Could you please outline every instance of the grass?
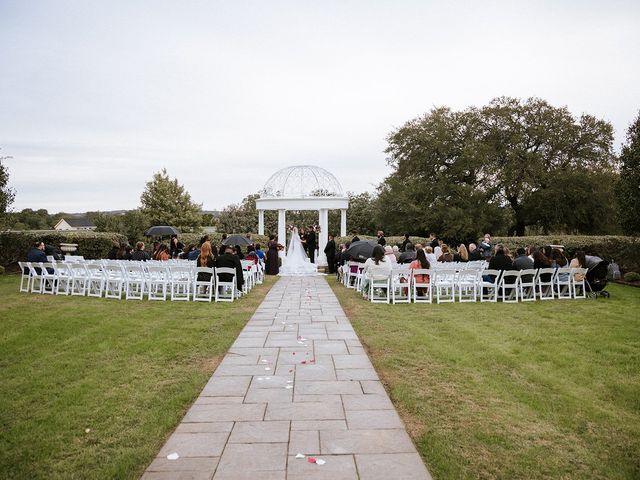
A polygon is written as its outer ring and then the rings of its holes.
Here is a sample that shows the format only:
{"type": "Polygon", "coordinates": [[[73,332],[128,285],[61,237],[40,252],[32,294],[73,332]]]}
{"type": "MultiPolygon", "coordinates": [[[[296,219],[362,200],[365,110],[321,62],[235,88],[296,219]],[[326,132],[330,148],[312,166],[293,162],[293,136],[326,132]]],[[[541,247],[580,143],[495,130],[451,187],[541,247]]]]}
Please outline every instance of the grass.
{"type": "Polygon", "coordinates": [[[275,280],[269,278],[246,298],[233,303],[158,302],[18,294],[19,276],[0,276],[0,474],[1,478],[40,479],[73,479],[138,478],[183,416],[210,376],[220,360],[275,280]]]}
{"type": "Polygon", "coordinates": [[[373,305],[331,279],[330,283],[364,344],[434,479],[487,478],[640,479],[640,289],[610,284],[611,299],[557,301],[511,304],[373,305]]]}

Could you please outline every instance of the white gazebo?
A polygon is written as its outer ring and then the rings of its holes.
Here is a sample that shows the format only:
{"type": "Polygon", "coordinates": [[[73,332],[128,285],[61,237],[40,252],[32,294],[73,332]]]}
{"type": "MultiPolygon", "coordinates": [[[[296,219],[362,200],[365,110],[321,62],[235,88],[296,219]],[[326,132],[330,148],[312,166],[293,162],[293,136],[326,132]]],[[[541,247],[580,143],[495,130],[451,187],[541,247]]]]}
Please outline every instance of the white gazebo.
{"type": "Polygon", "coordinates": [[[328,240],[328,210],[333,209],[341,209],[341,236],[346,236],[346,213],[348,206],[348,199],[345,195],[339,182],[333,174],[320,167],[308,165],[299,165],[285,168],[278,171],[271,176],[265,184],[260,197],[256,202],[259,218],[258,234],[264,235],[264,210],[278,210],[278,241],[286,247],[286,210],[317,210],[319,214],[319,223],[320,231],[318,241],[318,247],[319,253],[316,261],[317,265],[326,265],[326,257],[324,253],[324,249],[328,240]]]}

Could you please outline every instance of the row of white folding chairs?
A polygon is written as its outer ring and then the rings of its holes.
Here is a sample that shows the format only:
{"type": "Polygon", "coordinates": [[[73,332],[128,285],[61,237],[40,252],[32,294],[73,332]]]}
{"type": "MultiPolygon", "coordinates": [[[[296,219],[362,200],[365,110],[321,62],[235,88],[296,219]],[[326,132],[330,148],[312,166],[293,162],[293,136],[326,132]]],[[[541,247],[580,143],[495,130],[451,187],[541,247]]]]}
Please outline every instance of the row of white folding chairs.
{"type": "MultiPolygon", "coordinates": [[[[236,270],[232,268],[213,268],[197,267],[193,264],[184,266],[147,265],[143,262],[128,262],[103,266],[96,262],[58,263],[40,263],[20,262],[22,273],[20,288],[21,292],[102,297],[120,299],[124,295],[125,299],[143,299],[146,294],[149,300],[166,300],[169,294],[171,300],[211,301],[212,296],[218,301],[232,301],[243,293],[236,289],[236,270]],[[223,281],[218,277],[223,274],[231,276],[231,280],[223,281]],[[199,275],[210,278],[208,281],[197,280],[199,275]]],[[[255,283],[256,276],[250,271],[245,278],[245,294],[249,291],[255,283]]]]}
{"type": "MultiPolygon", "coordinates": [[[[401,268],[393,270],[391,276],[385,279],[375,279],[370,281],[367,296],[372,302],[387,303],[432,303],[435,298],[436,303],[458,302],[497,302],[499,298],[504,302],[532,301],[541,300],[586,298],[586,268],[562,268],[528,269],[519,271],[434,269],[416,269],[409,271],[401,268]],[[421,281],[428,278],[427,282],[421,281]]],[[[354,288],[358,289],[357,281],[354,288]]]]}

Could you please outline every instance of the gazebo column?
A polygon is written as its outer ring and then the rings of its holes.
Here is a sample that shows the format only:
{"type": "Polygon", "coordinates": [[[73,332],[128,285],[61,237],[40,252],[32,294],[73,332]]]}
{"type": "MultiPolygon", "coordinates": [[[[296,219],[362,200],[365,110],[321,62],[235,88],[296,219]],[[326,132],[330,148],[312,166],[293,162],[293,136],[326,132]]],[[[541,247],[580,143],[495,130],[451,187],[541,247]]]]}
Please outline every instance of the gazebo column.
{"type": "Polygon", "coordinates": [[[286,254],[286,209],[279,209],[278,212],[278,239],[277,237],[278,242],[285,247],[284,250],[280,251],[279,254],[280,257],[284,257],[286,254]]]}
{"type": "Polygon", "coordinates": [[[258,234],[260,235],[264,235],[264,210],[258,210],[258,234]]]}
{"type": "Polygon", "coordinates": [[[324,208],[319,209],[319,223],[320,229],[318,245],[318,256],[315,264],[322,265],[327,265],[327,260],[325,255],[324,250],[328,241],[328,209],[324,208]]]}
{"type": "Polygon", "coordinates": [[[346,218],[347,209],[341,209],[341,236],[344,237],[347,235],[347,216],[346,218]]]}

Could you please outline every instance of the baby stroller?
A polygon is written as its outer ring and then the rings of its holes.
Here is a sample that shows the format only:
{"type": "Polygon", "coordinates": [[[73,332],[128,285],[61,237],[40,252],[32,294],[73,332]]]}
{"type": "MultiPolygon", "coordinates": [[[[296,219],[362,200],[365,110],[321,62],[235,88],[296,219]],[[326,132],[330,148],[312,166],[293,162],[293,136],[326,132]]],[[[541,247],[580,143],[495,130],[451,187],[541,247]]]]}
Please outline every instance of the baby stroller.
{"type": "Polygon", "coordinates": [[[598,257],[592,257],[587,260],[587,265],[588,271],[586,275],[586,285],[589,298],[596,298],[601,295],[604,298],[610,298],[610,293],[604,290],[607,285],[607,277],[609,262],[603,260],[598,257]]]}

